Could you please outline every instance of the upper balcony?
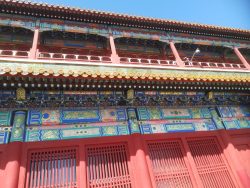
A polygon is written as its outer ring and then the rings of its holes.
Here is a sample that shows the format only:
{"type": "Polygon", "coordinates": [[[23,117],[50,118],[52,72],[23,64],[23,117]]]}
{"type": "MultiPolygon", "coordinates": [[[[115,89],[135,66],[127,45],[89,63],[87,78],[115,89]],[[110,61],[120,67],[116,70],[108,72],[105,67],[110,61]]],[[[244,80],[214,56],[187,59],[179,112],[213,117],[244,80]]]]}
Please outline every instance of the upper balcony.
{"type": "Polygon", "coordinates": [[[169,46],[162,42],[154,40],[137,39],[133,38],[119,38],[115,40],[116,50],[117,48],[117,53],[120,58],[120,63],[125,64],[139,65],[152,66],[177,66],[175,59],[173,55],[169,46]]]}
{"type": "Polygon", "coordinates": [[[240,50],[242,55],[243,55],[247,62],[250,62],[250,49],[248,48],[249,49],[244,48],[246,49],[242,49],[240,50]]]}
{"type": "Polygon", "coordinates": [[[250,60],[250,49],[240,49],[243,59],[245,58],[245,62],[239,58],[239,54],[236,54],[235,50],[227,47],[202,45],[185,43],[177,43],[170,45],[171,41],[163,42],[156,40],[141,39],[125,37],[117,38],[100,36],[100,35],[69,32],[55,31],[44,31],[36,34],[28,29],[8,27],[4,26],[0,28],[0,38],[1,42],[0,47],[0,58],[25,58],[48,61],[61,61],[70,63],[73,62],[77,63],[81,62],[88,63],[129,65],[130,66],[153,67],[160,67],[162,68],[173,67],[204,69],[217,69],[221,70],[225,69],[238,70],[249,70],[250,65],[246,62],[250,60]],[[198,48],[200,53],[196,53],[198,48]]]}
{"type": "Polygon", "coordinates": [[[39,51],[37,53],[37,59],[52,60],[75,61],[93,62],[104,63],[111,63],[111,51],[109,46],[109,42],[107,38],[101,36],[88,34],[83,34],[64,32],[55,32],[49,31],[47,32],[43,32],[39,41],[38,47],[39,51]]]}
{"type": "Polygon", "coordinates": [[[247,68],[245,66],[240,60],[234,52],[234,50],[229,48],[218,46],[199,45],[193,44],[183,43],[179,43],[175,45],[179,53],[181,58],[184,62],[185,63],[185,67],[193,67],[206,68],[227,69],[243,69],[247,68]]]}
{"type": "Polygon", "coordinates": [[[0,27],[0,57],[5,57],[24,58],[28,58],[30,53],[30,49],[32,45],[33,37],[33,32],[29,30],[21,28],[5,27],[0,27]]]}

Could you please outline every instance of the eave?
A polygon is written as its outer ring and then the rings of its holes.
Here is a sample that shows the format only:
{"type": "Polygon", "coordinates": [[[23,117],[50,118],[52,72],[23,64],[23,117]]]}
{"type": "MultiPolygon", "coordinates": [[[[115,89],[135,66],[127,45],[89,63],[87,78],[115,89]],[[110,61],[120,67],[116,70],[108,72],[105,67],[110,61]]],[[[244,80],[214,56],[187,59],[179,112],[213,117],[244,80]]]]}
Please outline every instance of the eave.
{"type": "Polygon", "coordinates": [[[0,1],[1,12],[13,14],[28,15],[32,16],[41,17],[54,18],[64,20],[70,20],[84,22],[95,23],[99,23],[111,25],[125,26],[141,28],[146,28],[160,30],[167,30],[171,31],[182,32],[201,33],[205,35],[209,33],[214,33],[220,36],[228,35],[229,36],[237,36],[250,38],[250,30],[246,30],[226,27],[222,27],[210,25],[184,22],[163,19],[159,19],[147,17],[136,16],[99,11],[82,9],[78,8],[69,7],[39,3],[25,1],[13,0],[7,0],[5,1],[0,1]]]}
{"type": "Polygon", "coordinates": [[[86,78],[107,79],[130,80],[138,81],[143,80],[154,80],[159,81],[196,82],[213,82],[236,83],[241,83],[250,84],[250,71],[246,70],[227,70],[191,68],[187,69],[183,68],[173,67],[142,66],[118,64],[106,64],[98,63],[78,62],[62,61],[40,60],[29,60],[19,59],[1,58],[0,76],[3,77],[6,75],[14,76],[19,75],[22,77],[34,77],[63,78],[71,79],[74,78],[82,79],[86,78]]]}

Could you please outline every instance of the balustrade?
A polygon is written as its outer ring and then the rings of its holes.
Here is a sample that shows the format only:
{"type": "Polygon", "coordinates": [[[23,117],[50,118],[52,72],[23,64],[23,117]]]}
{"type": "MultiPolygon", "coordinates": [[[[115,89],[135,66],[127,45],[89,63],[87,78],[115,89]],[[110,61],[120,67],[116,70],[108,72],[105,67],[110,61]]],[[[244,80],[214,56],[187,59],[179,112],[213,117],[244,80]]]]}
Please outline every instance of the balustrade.
{"type": "MultiPolygon", "coordinates": [[[[110,56],[102,56],[88,55],[74,54],[58,53],[42,52],[38,52],[37,55],[37,59],[54,60],[72,61],[87,62],[108,63],[112,63],[112,60],[110,56]]],[[[163,67],[169,66],[176,67],[178,66],[176,62],[177,61],[172,60],[152,59],[145,58],[123,57],[119,57],[121,63],[124,64],[140,65],[153,66],[165,66],[163,67]]],[[[185,68],[186,67],[206,68],[225,69],[246,69],[246,68],[243,64],[236,62],[228,62],[224,63],[216,62],[212,62],[190,61],[184,61],[185,68]]],[[[30,51],[10,50],[0,50],[0,57],[21,58],[26,58],[30,57],[30,51]]]]}
{"type": "Polygon", "coordinates": [[[167,60],[153,59],[136,58],[126,57],[120,57],[120,62],[126,64],[132,64],[151,65],[168,66],[177,66],[176,61],[171,60],[167,60]]]}
{"type": "Polygon", "coordinates": [[[26,51],[12,50],[0,50],[0,57],[7,57],[20,58],[24,58],[29,57],[30,51],[26,51]]]}
{"type": "Polygon", "coordinates": [[[55,53],[43,52],[39,52],[38,55],[38,59],[49,59],[60,60],[77,61],[81,61],[96,62],[111,63],[111,58],[108,56],[103,56],[85,55],[73,54],[55,53]]]}
{"type": "Polygon", "coordinates": [[[185,61],[184,64],[185,62],[185,67],[190,67],[207,68],[211,68],[228,69],[245,69],[245,66],[239,63],[227,63],[211,62],[205,62],[189,61],[185,61]]]}

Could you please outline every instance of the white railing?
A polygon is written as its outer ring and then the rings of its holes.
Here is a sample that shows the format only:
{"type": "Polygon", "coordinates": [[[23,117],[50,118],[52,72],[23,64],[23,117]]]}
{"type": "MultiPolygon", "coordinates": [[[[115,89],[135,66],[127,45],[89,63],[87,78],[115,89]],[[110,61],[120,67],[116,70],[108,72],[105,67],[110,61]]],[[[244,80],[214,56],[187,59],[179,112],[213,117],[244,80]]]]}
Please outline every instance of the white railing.
{"type": "Polygon", "coordinates": [[[244,69],[245,67],[244,65],[237,63],[227,63],[211,62],[200,62],[190,61],[186,61],[184,62],[186,67],[194,67],[207,68],[211,68],[228,69],[244,69]]]}
{"type": "Polygon", "coordinates": [[[108,56],[103,56],[85,55],[74,54],[56,53],[42,52],[38,52],[38,59],[47,59],[60,60],[77,61],[83,61],[94,62],[98,62],[111,63],[111,58],[108,56]]]}
{"type": "Polygon", "coordinates": [[[30,51],[26,51],[12,50],[0,50],[0,57],[9,57],[20,58],[24,58],[29,57],[30,51]]]}
{"type": "Polygon", "coordinates": [[[168,66],[177,66],[176,61],[170,60],[166,60],[152,59],[138,58],[124,57],[120,57],[120,61],[121,63],[132,64],[136,64],[151,65],[168,66]]]}

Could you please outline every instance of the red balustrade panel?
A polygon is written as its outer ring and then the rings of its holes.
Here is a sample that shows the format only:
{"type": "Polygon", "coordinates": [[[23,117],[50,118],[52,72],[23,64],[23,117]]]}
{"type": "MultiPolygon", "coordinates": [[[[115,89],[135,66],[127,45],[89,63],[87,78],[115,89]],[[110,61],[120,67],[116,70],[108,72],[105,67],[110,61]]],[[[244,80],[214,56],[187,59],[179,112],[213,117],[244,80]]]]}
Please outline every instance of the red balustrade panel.
{"type": "Polygon", "coordinates": [[[155,178],[156,186],[159,188],[174,187],[172,188],[181,187],[193,187],[192,181],[185,161],[184,158],[184,152],[180,141],[178,140],[170,140],[168,141],[159,141],[150,143],[150,141],[148,144],[149,156],[152,164],[153,172],[155,178]]]}
{"type": "Polygon", "coordinates": [[[73,188],[78,187],[77,178],[77,168],[78,161],[77,156],[77,152],[76,148],[64,148],[60,149],[51,149],[35,151],[29,152],[28,170],[27,174],[26,183],[26,188],[50,188],[48,187],[73,188]]]}
{"type": "Polygon", "coordinates": [[[230,173],[225,160],[224,161],[223,153],[220,147],[216,138],[207,138],[203,139],[195,139],[189,140],[187,141],[193,158],[200,177],[204,187],[211,188],[211,187],[216,188],[216,187],[221,188],[225,188],[236,187],[233,180],[231,173],[230,173]]]}
{"type": "Polygon", "coordinates": [[[121,143],[119,144],[113,144],[101,145],[97,146],[95,145],[91,146],[87,146],[86,150],[87,160],[87,170],[88,186],[91,188],[108,188],[112,187],[121,188],[128,188],[132,187],[131,178],[131,174],[129,169],[128,156],[128,148],[126,144],[121,143]]]}

